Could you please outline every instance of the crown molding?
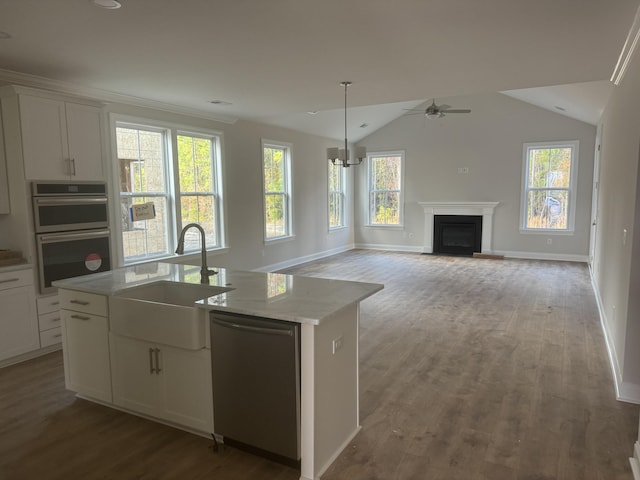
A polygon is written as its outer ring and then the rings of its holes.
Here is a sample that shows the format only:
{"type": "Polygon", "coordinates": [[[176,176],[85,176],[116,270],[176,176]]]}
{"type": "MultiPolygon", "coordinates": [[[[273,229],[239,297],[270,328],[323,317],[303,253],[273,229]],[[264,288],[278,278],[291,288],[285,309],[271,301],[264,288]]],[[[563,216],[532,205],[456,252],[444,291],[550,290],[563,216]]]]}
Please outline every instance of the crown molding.
{"type": "Polygon", "coordinates": [[[620,84],[623,78],[631,58],[640,40],[640,6],[637,11],[632,25],[630,29],[614,70],[610,79],[616,86],[620,84]]]}
{"type": "Polygon", "coordinates": [[[104,103],[116,103],[130,105],[158,110],[170,113],[185,115],[228,124],[234,124],[239,119],[231,116],[218,115],[213,113],[152,100],[89,87],[72,83],[4,69],[0,69],[0,81],[10,84],[42,89],[57,93],[84,97],[94,100],[98,100],[104,103]]]}

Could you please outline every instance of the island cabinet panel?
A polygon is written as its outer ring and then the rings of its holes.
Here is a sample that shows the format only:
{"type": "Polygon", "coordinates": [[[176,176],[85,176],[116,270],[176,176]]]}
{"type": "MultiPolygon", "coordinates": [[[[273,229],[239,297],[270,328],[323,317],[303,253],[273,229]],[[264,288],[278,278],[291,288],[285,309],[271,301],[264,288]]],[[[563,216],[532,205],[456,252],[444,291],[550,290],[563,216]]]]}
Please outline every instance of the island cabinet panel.
{"type": "Polygon", "coordinates": [[[62,101],[57,99],[19,94],[20,122],[25,173],[26,179],[56,180],[100,180],[104,178],[102,160],[102,115],[100,109],[94,106],[62,101]]]}
{"type": "Polygon", "coordinates": [[[65,384],[67,389],[74,391],[83,396],[110,403],[112,399],[111,388],[111,370],[109,356],[108,332],[109,328],[106,305],[106,296],[63,290],[59,290],[59,299],[61,308],[63,353],[65,372],[65,384]]]}
{"type": "Polygon", "coordinates": [[[213,432],[213,412],[211,370],[211,353],[209,349],[189,350],[134,339],[110,333],[112,372],[113,398],[114,404],[129,410],[202,432],[213,432]]]}

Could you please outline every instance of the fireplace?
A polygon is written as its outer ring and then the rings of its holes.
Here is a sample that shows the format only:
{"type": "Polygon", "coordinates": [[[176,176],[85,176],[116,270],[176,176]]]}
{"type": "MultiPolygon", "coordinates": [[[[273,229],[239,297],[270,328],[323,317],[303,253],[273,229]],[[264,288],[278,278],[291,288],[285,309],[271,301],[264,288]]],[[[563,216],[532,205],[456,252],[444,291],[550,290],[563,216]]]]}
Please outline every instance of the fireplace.
{"type": "Polygon", "coordinates": [[[434,231],[435,217],[440,215],[449,216],[481,216],[482,220],[480,252],[484,254],[490,254],[494,253],[492,244],[493,224],[493,213],[499,202],[418,202],[424,211],[424,242],[423,253],[434,253],[434,231]]]}
{"type": "Polygon", "coordinates": [[[482,242],[482,216],[476,215],[434,215],[434,234],[433,253],[471,256],[475,252],[481,252],[482,242]]]}

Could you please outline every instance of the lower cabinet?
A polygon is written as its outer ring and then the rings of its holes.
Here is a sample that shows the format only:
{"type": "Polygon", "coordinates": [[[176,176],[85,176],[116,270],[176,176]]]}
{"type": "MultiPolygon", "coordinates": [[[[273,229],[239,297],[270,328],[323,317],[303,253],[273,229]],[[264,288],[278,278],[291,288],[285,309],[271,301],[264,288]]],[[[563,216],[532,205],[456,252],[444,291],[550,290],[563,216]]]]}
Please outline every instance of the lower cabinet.
{"type": "Polygon", "coordinates": [[[0,273],[0,361],[36,350],[40,348],[40,341],[38,329],[38,321],[36,311],[36,303],[33,282],[33,275],[30,269],[19,270],[0,273]]]}
{"type": "Polygon", "coordinates": [[[61,308],[63,350],[66,388],[87,397],[109,403],[112,401],[111,388],[111,376],[109,356],[108,331],[108,317],[86,312],[95,311],[106,314],[106,310],[102,311],[104,296],[84,294],[74,294],[70,298],[67,291],[60,291],[62,310],[61,308]]]}
{"type": "Polygon", "coordinates": [[[130,338],[111,333],[109,337],[111,360],[113,403],[126,409],[164,420],[203,432],[213,432],[213,412],[211,366],[211,354],[210,349],[190,350],[167,346],[130,338]]]}

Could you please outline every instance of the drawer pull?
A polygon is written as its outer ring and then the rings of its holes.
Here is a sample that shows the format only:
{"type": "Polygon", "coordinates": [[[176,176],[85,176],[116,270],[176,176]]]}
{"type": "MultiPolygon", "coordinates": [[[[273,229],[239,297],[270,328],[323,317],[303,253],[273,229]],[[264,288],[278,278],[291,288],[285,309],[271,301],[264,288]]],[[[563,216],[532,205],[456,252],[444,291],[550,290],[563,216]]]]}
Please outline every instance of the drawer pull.
{"type": "Polygon", "coordinates": [[[90,302],[79,300],[78,300],[72,299],[74,300],[70,300],[70,303],[76,304],[84,306],[86,306],[90,304],[90,302]]]}
{"type": "Polygon", "coordinates": [[[51,302],[50,305],[54,306],[59,305],[59,301],[53,301],[55,302],[51,302]]]}
{"type": "Polygon", "coordinates": [[[58,316],[57,318],[53,318],[49,321],[54,322],[59,322],[61,320],[58,316]]]}
{"type": "Polygon", "coordinates": [[[59,338],[63,335],[59,333],[59,334],[54,335],[53,338],[59,338]]]}
{"type": "Polygon", "coordinates": [[[90,320],[90,317],[74,314],[75,315],[71,315],[71,318],[85,321],[90,320]]]}
{"type": "Polygon", "coordinates": [[[9,283],[19,281],[19,278],[12,278],[8,279],[0,280],[0,284],[5,283],[9,283]]]}

